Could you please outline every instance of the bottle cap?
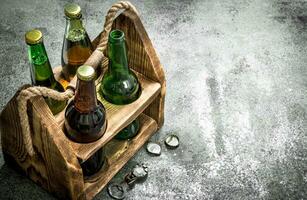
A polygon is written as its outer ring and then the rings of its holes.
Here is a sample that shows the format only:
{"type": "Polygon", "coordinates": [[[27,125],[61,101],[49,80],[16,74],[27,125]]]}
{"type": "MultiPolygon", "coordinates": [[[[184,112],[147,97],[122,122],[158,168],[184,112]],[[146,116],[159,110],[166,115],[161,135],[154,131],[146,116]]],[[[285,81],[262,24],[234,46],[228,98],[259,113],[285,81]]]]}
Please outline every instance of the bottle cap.
{"type": "Polygon", "coordinates": [[[42,42],[43,36],[41,31],[36,29],[32,29],[34,30],[31,30],[27,32],[26,31],[25,38],[26,43],[31,45],[32,44],[37,44],[41,42],[42,42]]]}
{"type": "Polygon", "coordinates": [[[157,156],[161,155],[161,146],[157,143],[152,142],[148,142],[147,147],[147,151],[151,154],[157,156]]]}
{"type": "Polygon", "coordinates": [[[77,71],[77,75],[78,79],[85,81],[90,81],[94,79],[95,77],[95,72],[94,68],[88,65],[83,65],[79,67],[77,71]]]}
{"type": "Polygon", "coordinates": [[[69,18],[74,18],[74,19],[82,17],[81,16],[81,7],[77,4],[73,3],[69,3],[65,5],[64,10],[65,15],[69,18]]]}
{"type": "Polygon", "coordinates": [[[168,148],[174,149],[178,147],[179,145],[179,140],[178,136],[177,136],[173,134],[170,135],[165,139],[165,143],[168,148]]]}

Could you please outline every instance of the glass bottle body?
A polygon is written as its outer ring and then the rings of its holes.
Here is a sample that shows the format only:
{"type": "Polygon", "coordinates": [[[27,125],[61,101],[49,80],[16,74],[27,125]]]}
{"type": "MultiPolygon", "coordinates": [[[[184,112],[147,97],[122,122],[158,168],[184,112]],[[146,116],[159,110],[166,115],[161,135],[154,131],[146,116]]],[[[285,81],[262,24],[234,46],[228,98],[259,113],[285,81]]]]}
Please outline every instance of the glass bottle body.
{"type": "MultiPolygon", "coordinates": [[[[41,43],[29,45],[28,49],[29,59],[32,65],[31,72],[31,77],[33,86],[34,85],[47,87],[56,90],[60,92],[64,92],[64,88],[63,87],[60,83],[55,80],[49,60],[44,46],[43,42],[39,42],[41,43]]],[[[45,100],[53,114],[57,114],[65,108],[67,102],[65,101],[60,101],[54,100],[50,98],[45,98],[45,100]]]]}
{"type": "Polygon", "coordinates": [[[93,51],[92,45],[88,35],[84,27],[83,26],[81,17],[76,19],[77,18],[70,18],[66,17],[66,27],[65,32],[62,49],[62,60],[61,58],[63,72],[65,79],[70,80],[74,77],[79,66],[83,65],[92,53],[93,51]]]}
{"type": "Polygon", "coordinates": [[[106,162],[106,156],[103,148],[100,149],[92,155],[89,159],[84,162],[80,164],[83,172],[83,174],[85,177],[86,178],[91,176],[98,172],[104,165],[106,162]]]}
{"type": "Polygon", "coordinates": [[[97,100],[95,87],[94,80],[90,81],[85,81],[77,80],[77,89],[75,97],[68,105],[65,112],[65,123],[66,135],[72,140],[76,142],[83,143],[87,143],[95,141],[99,139],[103,135],[106,128],[106,120],[105,109],[101,102],[97,100]]]}
{"type": "MultiPolygon", "coordinates": [[[[128,64],[127,54],[125,42],[125,37],[123,32],[119,30],[114,30],[110,32],[109,37],[108,46],[109,64],[107,72],[104,74],[101,85],[100,90],[101,93],[106,100],[114,104],[122,105],[132,103],[140,96],[141,90],[140,84],[135,74],[129,69],[128,64]]],[[[139,127],[139,120],[137,119],[126,127],[115,136],[116,139],[129,139],[133,137],[138,133],[139,127]]]]}
{"type": "Polygon", "coordinates": [[[109,38],[108,46],[109,64],[108,69],[104,75],[102,81],[101,88],[100,86],[100,91],[104,98],[111,103],[115,104],[120,105],[128,104],[134,101],[139,97],[141,92],[141,88],[137,78],[135,74],[129,69],[128,64],[126,48],[125,44],[124,33],[119,30],[114,30],[110,33],[109,38]]]}
{"type": "MultiPolygon", "coordinates": [[[[93,142],[99,139],[104,133],[106,129],[106,115],[104,106],[97,100],[96,94],[96,90],[94,80],[95,74],[93,68],[88,66],[81,66],[77,72],[77,76],[78,76],[76,93],[74,98],[69,104],[66,109],[65,114],[65,133],[68,138],[75,142],[82,143],[86,143],[93,142]]],[[[84,176],[87,177],[92,175],[98,172],[104,164],[106,159],[105,158],[104,149],[102,148],[94,153],[89,159],[82,163],[80,163],[84,176]]]]}
{"type": "Polygon", "coordinates": [[[138,132],[140,127],[140,123],[138,118],[135,120],[130,124],[118,133],[115,137],[115,139],[122,140],[130,139],[137,135],[138,132]]]}

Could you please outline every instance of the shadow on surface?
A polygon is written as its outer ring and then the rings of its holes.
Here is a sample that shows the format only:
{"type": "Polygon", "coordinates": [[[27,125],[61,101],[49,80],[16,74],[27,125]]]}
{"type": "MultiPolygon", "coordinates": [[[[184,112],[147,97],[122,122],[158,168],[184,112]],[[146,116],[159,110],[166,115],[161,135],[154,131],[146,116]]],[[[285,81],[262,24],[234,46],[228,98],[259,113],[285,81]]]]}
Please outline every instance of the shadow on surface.
{"type": "Polygon", "coordinates": [[[18,173],[13,169],[11,168],[6,164],[5,164],[1,166],[0,171],[0,186],[1,190],[0,195],[0,199],[3,200],[7,199],[14,200],[21,200],[26,199],[39,200],[43,199],[46,200],[56,199],[50,195],[45,191],[41,188],[39,187],[33,182],[26,177],[18,173]]]}

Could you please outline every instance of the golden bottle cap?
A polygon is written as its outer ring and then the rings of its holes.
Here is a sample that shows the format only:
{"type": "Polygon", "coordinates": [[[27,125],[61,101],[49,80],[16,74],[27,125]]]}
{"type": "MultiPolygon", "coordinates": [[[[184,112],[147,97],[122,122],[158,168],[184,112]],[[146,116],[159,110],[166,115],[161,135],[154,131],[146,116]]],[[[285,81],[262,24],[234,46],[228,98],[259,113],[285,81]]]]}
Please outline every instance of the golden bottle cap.
{"type": "Polygon", "coordinates": [[[81,17],[81,7],[77,4],[73,3],[69,3],[65,5],[64,10],[65,15],[70,18],[77,18],[81,17]]]}
{"type": "Polygon", "coordinates": [[[95,72],[94,68],[88,65],[83,65],[79,67],[77,71],[77,75],[78,79],[85,81],[90,81],[94,79],[95,77],[95,72]]]}
{"type": "Polygon", "coordinates": [[[25,37],[26,43],[31,45],[32,44],[37,44],[41,42],[42,42],[43,36],[41,31],[36,29],[32,29],[34,30],[31,30],[27,32],[26,31],[25,37]]]}

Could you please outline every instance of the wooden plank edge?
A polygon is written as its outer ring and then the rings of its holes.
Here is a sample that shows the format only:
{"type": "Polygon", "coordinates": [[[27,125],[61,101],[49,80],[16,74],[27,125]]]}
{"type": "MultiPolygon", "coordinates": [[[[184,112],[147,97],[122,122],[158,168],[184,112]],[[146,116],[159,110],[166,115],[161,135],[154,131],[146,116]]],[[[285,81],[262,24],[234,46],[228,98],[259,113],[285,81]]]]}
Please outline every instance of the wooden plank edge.
{"type": "Polygon", "coordinates": [[[142,125],[141,126],[140,132],[137,137],[133,139],[129,145],[128,149],[124,152],[122,154],[116,161],[112,161],[112,163],[116,163],[116,166],[109,166],[106,171],[102,172],[98,175],[102,177],[95,182],[85,182],[85,187],[84,192],[87,196],[87,199],[91,199],[105,187],[109,182],[119,171],[138,151],[152,135],[156,132],[158,127],[156,121],[142,113],[140,117],[144,119],[144,121],[142,125]]]}
{"type": "Polygon", "coordinates": [[[132,111],[131,117],[128,119],[117,128],[111,136],[106,139],[105,139],[103,143],[99,143],[103,138],[103,137],[96,141],[92,143],[81,144],[72,142],[71,143],[74,149],[77,149],[76,154],[76,155],[81,161],[85,161],[91,156],[100,148],[111,140],[116,134],[117,133],[131,123],[148,107],[157,97],[160,93],[161,88],[160,83],[156,82],[159,86],[156,91],[149,99],[149,100],[144,103],[138,108],[132,111]],[[91,146],[90,151],[82,151],[82,149],[90,149],[85,146],[91,146]]]}

